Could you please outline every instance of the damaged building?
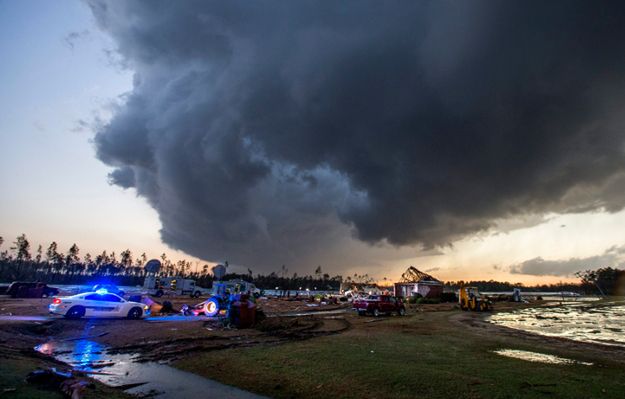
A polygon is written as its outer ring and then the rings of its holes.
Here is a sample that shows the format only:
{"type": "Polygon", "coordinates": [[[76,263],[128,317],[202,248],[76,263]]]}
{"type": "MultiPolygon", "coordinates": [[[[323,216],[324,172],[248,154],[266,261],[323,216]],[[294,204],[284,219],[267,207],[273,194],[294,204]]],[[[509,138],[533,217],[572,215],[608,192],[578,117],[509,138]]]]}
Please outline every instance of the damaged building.
{"type": "Polygon", "coordinates": [[[436,298],[440,297],[443,291],[443,283],[439,280],[428,274],[420,271],[411,265],[402,275],[400,282],[394,284],[394,296],[407,298],[415,296],[418,296],[426,298],[436,298]]]}

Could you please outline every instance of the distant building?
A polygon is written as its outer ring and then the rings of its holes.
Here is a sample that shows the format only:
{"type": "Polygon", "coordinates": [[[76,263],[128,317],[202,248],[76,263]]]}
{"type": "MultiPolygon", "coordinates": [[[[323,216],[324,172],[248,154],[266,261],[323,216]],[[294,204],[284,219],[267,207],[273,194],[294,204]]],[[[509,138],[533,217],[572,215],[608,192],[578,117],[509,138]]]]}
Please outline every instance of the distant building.
{"type": "Polygon", "coordinates": [[[436,298],[440,297],[443,291],[443,283],[439,280],[428,274],[420,271],[412,266],[411,265],[402,276],[402,281],[394,284],[394,296],[408,298],[414,296],[420,296],[426,298],[436,298]]]}

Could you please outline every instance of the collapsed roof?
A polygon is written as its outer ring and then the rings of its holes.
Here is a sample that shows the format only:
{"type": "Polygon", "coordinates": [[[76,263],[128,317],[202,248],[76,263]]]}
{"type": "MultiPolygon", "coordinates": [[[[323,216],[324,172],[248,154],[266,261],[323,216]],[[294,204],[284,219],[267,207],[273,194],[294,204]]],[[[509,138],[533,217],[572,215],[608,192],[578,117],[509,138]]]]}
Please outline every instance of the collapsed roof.
{"type": "Polygon", "coordinates": [[[416,283],[428,281],[429,282],[435,282],[442,283],[441,281],[426,273],[422,272],[414,267],[415,266],[411,266],[401,275],[401,282],[408,283],[416,283]]]}

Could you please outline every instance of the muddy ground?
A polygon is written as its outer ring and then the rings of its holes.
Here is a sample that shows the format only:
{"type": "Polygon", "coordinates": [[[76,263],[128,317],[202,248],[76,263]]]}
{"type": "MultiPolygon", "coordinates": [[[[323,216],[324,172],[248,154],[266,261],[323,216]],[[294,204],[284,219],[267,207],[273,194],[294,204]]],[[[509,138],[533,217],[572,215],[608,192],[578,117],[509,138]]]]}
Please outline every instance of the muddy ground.
{"type": "MultiPolygon", "coordinates": [[[[160,358],[167,359],[197,350],[209,350],[231,347],[271,343],[339,332],[350,326],[344,317],[330,316],[314,316],[315,312],[347,309],[347,305],[322,305],[308,306],[310,302],[302,301],[271,299],[260,299],[258,304],[267,317],[254,328],[237,330],[226,328],[220,320],[197,316],[182,317],[177,313],[162,315],[154,315],[147,320],[105,319],[92,319],[70,320],[57,316],[49,317],[47,309],[50,299],[20,299],[0,298],[0,316],[42,316],[48,318],[40,320],[0,320],[0,350],[29,352],[35,345],[52,340],[95,339],[99,342],[119,351],[132,351],[146,354],[146,359],[160,358]],[[295,312],[311,314],[307,317],[284,317],[295,312]]],[[[175,310],[184,304],[194,304],[197,300],[182,297],[166,299],[171,301],[175,310]]]]}
{"type": "MultiPolygon", "coordinates": [[[[176,313],[164,315],[154,315],[146,320],[106,319],[92,319],[70,320],[57,316],[49,316],[46,309],[51,299],[20,299],[0,298],[0,316],[21,316],[48,317],[43,320],[0,320],[0,352],[42,357],[32,349],[37,345],[49,341],[69,341],[81,339],[94,340],[111,348],[111,353],[131,353],[140,355],[139,361],[165,361],[176,360],[193,353],[237,347],[246,347],[258,345],[273,345],[285,342],[339,333],[354,328],[369,327],[370,323],[384,322],[385,318],[375,319],[353,315],[348,304],[326,304],[312,303],[305,300],[261,298],[257,304],[266,317],[253,328],[242,330],[226,328],[220,320],[203,317],[183,317],[176,313]],[[293,313],[301,316],[292,317],[293,313]]],[[[458,307],[452,303],[427,305],[408,305],[408,314],[452,311],[458,307]]],[[[166,299],[172,302],[175,311],[183,305],[198,302],[185,297],[166,299]]],[[[500,310],[523,306],[516,304],[503,303],[498,306],[500,310]]],[[[471,325],[475,325],[479,319],[467,318],[471,325]]],[[[516,330],[507,333],[517,334],[516,330]]]]}
{"type": "MultiPolygon", "coordinates": [[[[564,339],[539,336],[501,326],[494,325],[485,321],[484,314],[468,312],[457,312],[456,304],[418,305],[408,305],[406,323],[397,323],[399,317],[360,317],[351,312],[349,304],[312,304],[306,300],[280,299],[260,299],[258,305],[266,317],[253,328],[240,330],[226,328],[220,320],[203,317],[182,317],[176,314],[160,317],[156,315],[146,320],[104,319],[67,320],[61,317],[49,317],[46,309],[51,299],[20,299],[0,298],[0,316],[30,316],[31,320],[14,320],[10,317],[0,319],[0,353],[4,356],[15,359],[25,358],[36,359],[37,364],[60,365],[33,350],[35,346],[48,341],[69,341],[81,339],[93,340],[109,347],[112,353],[130,353],[139,355],[138,361],[177,361],[196,354],[234,348],[269,346],[347,332],[351,335],[356,336],[374,331],[381,333],[387,330],[403,334],[418,333],[427,335],[436,334],[437,325],[444,329],[454,328],[465,329],[475,335],[495,336],[502,340],[519,340],[539,346],[546,345],[582,355],[590,353],[625,362],[625,349],[571,341],[564,339]]],[[[495,305],[498,312],[529,306],[549,306],[543,302],[523,304],[501,302],[495,305]]],[[[182,304],[196,304],[197,300],[182,297],[166,299],[173,303],[174,309],[179,309],[182,304]]]]}
{"type": "MultiPolygon", "coordinates": [[[[312,304],[301,300],[260,299],[258,303],[266,317],[253,328],[237,330],[225,327],[221,320],[204,317],[186,317],[177,313],[160,315],[156,314],[144,320],[110,319],[92,319],[70,320],[57,316],[50,316],[47,309],[50,299],[13,299],[0,296],[0,357],[6,359],[5,365],[11,370],[19,368],[18,377],[6,375],[0,382],[0,395],[5,394],[17,397],[58,397],[58,390],[39,390],[24,383],[24,378],[28,372],[36,368],[48,369],[54,367],[63,371],[69,371],[69,367],[35,351],[33,347],[49,341],[57,342],[81,340],[92,340],[109,347],[111,353],[129,353],[138,355],[137,361],[171,361],[202,352],[249,346],[270,345],[339,333],[350,328],[350,324],[342,314],[314,314],[320,311],[340,311],[346,308],[347,304],[339,305],[312,304]],[[312,315],[303,317],[288,317],[284,315],[296,313],[312,315]]],[[[111,391],[101,384],[94,383],[95,388],[87,392],[85,397],[126,397],[122,391],[111,391]]],[[[176,311],[184,304],[193,305],[199,301],[185,297],[168,298],[176,311]]],[[[78,374],[80,379],[90,381],[87,376],[78,374]]]]}
{"type": "MultiPolygon", "coordinates": [[[[171,359],[196,350],[211,350],[241,346],[268,344],[338,333],[365,323],[385,320],[354,316],[348,304],[326,304],[312,303],[306,300],[260,298],[257,305],[267,317],[253,328],[237,330],[225,328],[221,320],[202,317],[183,317],[176,313],[165,315],[154,315],[147,320],[99,319],[68,320],[58,316],[50,316],[47,309],[50,299],[22,299],[0,298],[0,316],[43,316],[43,320],[0,320],[0,350],[30,352],[35,345],[52,340],[93,339],[118,351],[131,351],[144,354],[146,359],[171,359]],[[297,313],[300,317],[290,317],[297,313]]],[[[516,330],[493,326],[483,321],[479,315],[461,314],[457,321],[465,322],[473,328],[489,328],[502,334],[521,334],[516,330]]],[[[456,310],[456,303],[423,305],[408,305],[408,314],[418,314],[424,312],[443,312],[456,310]]],[[[195,304],[198,300],[183,297],[166,299],[173,303],[174,310],[180,309],[183,304],[195,304]]],[[[497,303],[497,311],[505,311],[529,304],[497,303]]]]}

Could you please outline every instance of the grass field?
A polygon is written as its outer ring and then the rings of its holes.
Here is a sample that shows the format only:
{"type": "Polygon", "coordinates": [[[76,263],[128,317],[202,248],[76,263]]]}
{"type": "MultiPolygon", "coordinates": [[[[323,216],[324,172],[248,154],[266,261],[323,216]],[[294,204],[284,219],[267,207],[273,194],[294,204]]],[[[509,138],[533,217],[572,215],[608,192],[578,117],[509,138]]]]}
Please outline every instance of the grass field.
{"type": "Polygon", "coordinates": [[[395,317],[380,322],[359,324],[346,333],[268,347],[239,348],[198,354],[179,361],[175,365],[180,368],[251,391],[278,398],[386,398],[451,398],[622,398],[625,391],[625,367],[620,363],[613,363],[590,353],[580,356],[579,351],[573,354],[524,340],[461,328],[447,319],[456,312],[440,312],[404,318],[395,317]],[[594,366],[542,364],[504,357],[491,352],[502,348],[527,350],[558,355],[594,363],[594,366]]]}

